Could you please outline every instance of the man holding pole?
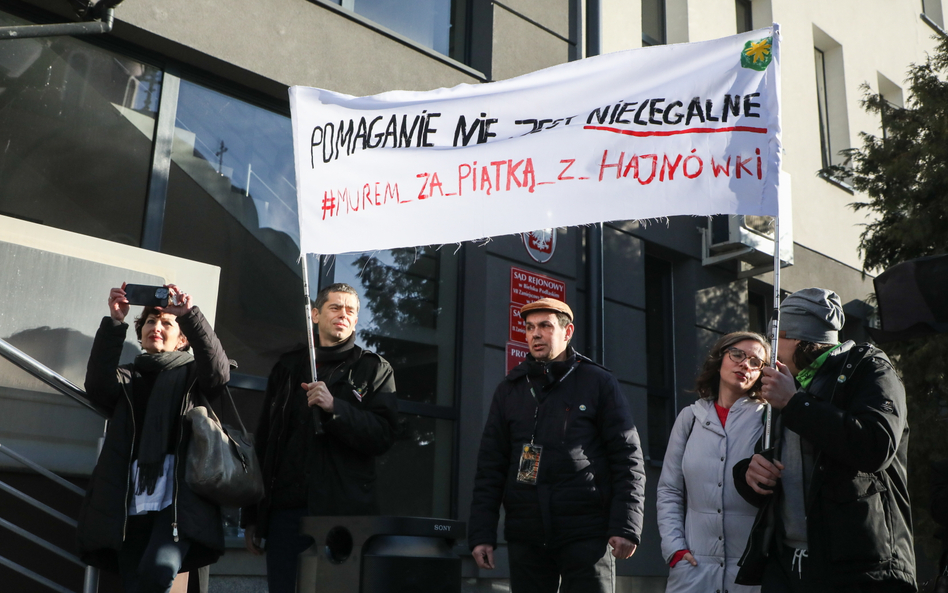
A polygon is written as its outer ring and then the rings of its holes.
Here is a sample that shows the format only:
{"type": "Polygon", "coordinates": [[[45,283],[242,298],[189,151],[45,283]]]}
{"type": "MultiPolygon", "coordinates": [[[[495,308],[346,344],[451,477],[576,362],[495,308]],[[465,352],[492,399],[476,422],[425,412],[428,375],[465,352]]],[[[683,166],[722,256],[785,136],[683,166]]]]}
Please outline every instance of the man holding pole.
{"type": "Polygon", "coordinates": [[[569,347],[574,328],[571,308],[557,299],[545,298],[523,306],[521,310],[530,350],[527,360],[512,370],[496,389],[481,442],[470,517],[468,541],[479,569],[493,569],[500,504],[505,507],[511,590],[515,593],[554,593],[558,590],[576,593],[605,593],[614,591],[614,559],[630,558],[639,542],[642,528],[645,478],[639,438],[627,402],[613,374],[569,347]]]}
{"type": "Polygon", "coordinates": [[[255,437],[257,454],[263,469],[267,496],[256,506],[243,509],[246,545],[253,554],[262,554],[265,539],[269,593],[295,593],[298,556],[313,543],[312,538],[299,535],[301,518],[306,515],[370,515],[379,513],[375,487],[375,457],[388,451],[395,439],[397,413],[393,372],[390,364],[378,355],[355,345],[355,331],[360,304],[358,294],[350,285],[338,283],[319,291],[311,314],[317,339],[315,351],[316,377],[313,381],[309,349],[302,348],[283,355],[270,374],[263,407],[255,437]]]}
{"type": "Polygon", "coordinates": [[[747,585],[762,584],[762,593],[838,593],[915,591],[915,563],[906,469],[909,432],[904,387],[885,353],[869,344],[839,343],[838,335],[845,318],[838,294],[822,288],[808,288],[793,293],[781,303],[777,368],[764,368],[763,397],[773,406],[775,418],[774,447],[741,462],[734,467],[735,486],[744,498],[761,509],[736,582],[747,585]]]}

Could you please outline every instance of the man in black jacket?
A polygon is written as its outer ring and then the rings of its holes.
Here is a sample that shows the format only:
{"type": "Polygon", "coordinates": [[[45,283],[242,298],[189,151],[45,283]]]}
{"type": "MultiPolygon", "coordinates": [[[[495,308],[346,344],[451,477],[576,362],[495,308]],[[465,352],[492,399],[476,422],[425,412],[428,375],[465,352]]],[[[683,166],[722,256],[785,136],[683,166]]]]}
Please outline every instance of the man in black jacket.
{"type": "Polygon", "coordinates": [[[481,443],[467,539],[479,569],[493,569],[500,504],[506,510],[505,531],[509,556],[511,590],[515,593],[555,593],[562,578],[562,591],[606,593],[614,590],[614,558],[630,558],[641,539],[645,479],[639,438],[627,402],[614,376],[608,370],[575,352],[568,344],[573,334],[572,310],[562,301],[546,298],[521,307],[530,351],[526,361],[514,369],[496,389],[481,443]]]}
{"type": "Polygon", "coordinates": [[[295,593],[298,556],[313,543],[312,538],[299,535],[301,517],[308,515],[370,515],[379,513],[375,484],[375,457],[385,453],[394,443],[397,418],[394,377],[390,364],[374,353],[355,346],[355,328],[360,304],[358,294],[350,285],[338,283],[319,291],[312,314],[319,345],[316,350],[317,380],[312,379],[308,348],[302,348],[284,355],[271,372],[259,424],[255,434],[257,455],[263,466],[266,496],[260,504],[242,510],[247,549],[256,554],[263,553],[261,542],[265,539],[269,593],[295,593]]]}
{"type": "Polygon", "coordinates": [[[906,467],[909,432],[904,387],[885,353],[869,344],[839,343],[837,335],[844,322],[840,299],[833,291],[811,287],[793,293],[782,302],[777,369],[764,368],[763,396],[779,414],[774,432],[775,448],[773,457],[758,454],[734,466],[735,487],[746,500],[762,508],[741,565],[737,583],[762,585],[762,593],[884,592],[915,591],[915,563],[906,467]]]}

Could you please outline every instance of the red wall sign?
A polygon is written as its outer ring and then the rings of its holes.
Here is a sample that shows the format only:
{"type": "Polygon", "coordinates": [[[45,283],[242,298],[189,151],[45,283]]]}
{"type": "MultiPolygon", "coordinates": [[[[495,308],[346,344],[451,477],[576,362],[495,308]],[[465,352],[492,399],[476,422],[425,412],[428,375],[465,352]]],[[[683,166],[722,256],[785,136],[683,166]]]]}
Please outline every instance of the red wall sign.
{"type": "Polygon", "coordinates": [[[529,351],[528,347],[526,345],[514,343],[508,343],[506,346],[506,370],[505,374],[509,373],[511,370],[524,361],[529,351]]]}
{"type": "Polygon", "coordinates": [[[551,297],[565,302],[566,282],[518,268],[511,267],[511,302],[523,305],[545,297],[551,297]]]}
{"type": "Polygon", "coordinates": [[[525,359],[529,351],[526,342],[525,324],[520,316],[520,310],[523,305],[545,297],[551,297],[565,302],[566,283],[560,280],[518,268],[511,267],[511,284],[509,312],[509,341],[506,346],[506,372],[508,373],[525,359]]]}
{"type": "Polygon", "coordinates": [[[510,303],[510,319],[509,340],[513,342],[526,343],[525,330],[524,323],[520,315],[520,311],[521,305],[514,303],[510,303]]]}

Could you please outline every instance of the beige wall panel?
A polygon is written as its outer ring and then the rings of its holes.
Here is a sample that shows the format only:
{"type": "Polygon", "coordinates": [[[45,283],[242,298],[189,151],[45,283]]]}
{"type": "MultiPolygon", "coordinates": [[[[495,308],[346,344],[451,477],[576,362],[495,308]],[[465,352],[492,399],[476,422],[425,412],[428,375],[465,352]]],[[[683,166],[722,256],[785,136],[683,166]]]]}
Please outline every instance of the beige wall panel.
{"type": "Polygon", "coordinates": [[[814,43],[813,26],[817,27],[841,46],[844,63],[842,82],[848,123],[848,138],[842,138],[842,146],[860,146],[859,131],[879,133],[879,118],[864,112],[859,105],[862,94],[859,88],[865,81],[876,89],[879,72],[892,81],[903,81],[910,63],[923,60],[925,53],[933,49],[932,29],[919,19],[919,4],[911,0],[848,0],[829,4],[811,1],[772,0],[774,20],[780,23],[783,36],[782,67],[783,140],[785,151],[783,169],[793,174],[794,238],[796,242],[854,268],[861,268],[858,246],[859,236],[867,219],[863,213],[855,213],[848,204],[862,199],[815,176],[821,166],[819,124],[816,97],[813,51],[814,43]]]}
{"type": "Polygon", "coordinates": [[[689,26],[688,24],[689,42],[702,41],[714,39],[736,34],[736,10],[734,0],[701,0],[697,2],[693,1],[689,3],[690,12],[688,16],[689,26]]]}
{"type": "Polygon", "coordinates": [[[627,0],[602,0],[601,4],[602,24],[602,54],[642,47],[642,32],[641,5],[637,2],[631,2],[627,0]]]}
{"type": "Polygon", "coordinates": [[[506,10],[494,9],[493,55],[493,80],[503,80],[559,64],[567,62],[569,58],[569,44],[506,10]]]}
{"type": "Polygon", "coordinates": [[[314,86],[355,95],[367,95],[395,89],[423,90],[477,81],[473,76],[431,57],[427,53],[382,35],[363,25],[307,0],[269,0],[264,4],[249,0],[230,0],[226,2],[181,0],[164,0],[157,2],[129,0],[116,9],[117,18],[131,25],[283,84],[314,86]]]}
{"type": "Polygon", "coordinates": [[[501,7],[508,7],[512,10],[517,12],[564,37],[569,39],[569,8],[570,0],[505,0],[501,2],[495,2],[495,11],[501,7]]]}
{"type": "MultiPolygon", "coordinates": [[[[902,86],[903,97],[910,97],[904,82],[909,64],[922,62],[935,48],[934,30],[920,18],[921,4],[916,0],[841,0],[835,3],[815,0],[753,0],[754,27],[764,27],[776,20],[782,27],[782,67],[783,169],[793,177],[793,218],[795,242],[856,270],[862,266],[858,251],[859,237],[868,219],[864,213],[855,213],[849,204],[863,199],[816,176],[822,165],[814,63],[814,27],[838,45],[841,64],[833,81],[844,104],[830,109],[844,120],[835,127],[834,145],[839,148],[860,146],[859,132],[879,133],[879,117],[865,113],[859,105],[862,95],[860,85],[867,81],[875,92],[880,76],[902,86]]],[[[667,0],[667,34],[669,43],[713,39],[735,34],[736,28],[733,0],[667,0]]],[[[603,0],[603,51],[613,51],[641,45],[641,3],[603,0]]]]}

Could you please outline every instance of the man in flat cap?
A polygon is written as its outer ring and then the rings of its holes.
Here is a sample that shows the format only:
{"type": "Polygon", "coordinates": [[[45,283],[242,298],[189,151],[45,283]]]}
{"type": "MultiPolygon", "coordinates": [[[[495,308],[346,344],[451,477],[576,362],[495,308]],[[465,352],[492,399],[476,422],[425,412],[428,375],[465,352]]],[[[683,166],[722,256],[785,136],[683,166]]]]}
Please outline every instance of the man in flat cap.
{"type": "Polygon", "coordinates": [[[545,298],[521,307],[530,351],[525,361],[511,371],[496,389],[481,442],[470,517],[468,541],[479,569],[493,569],[500,505],[504,505],[511,588],[512,593],[555,593],[562,582],[561,592],[614,592],[614,561],[632,556],[642,533],[645,477],[640,442],[627,402],[615,377],[606,369],[576,352],[569,343],[574,331],[572,310],[562,301],[545,298]]]}
{"type": "Polygon", "coordinates": [[[775,409],[774,449],[738,463],[734,469],[735,486],[745,499],[761,508],[736,581],[745,585],[762,584],[762,592],[838,593],[915,591],[915,567],[910,506],[906,473],[909,432],[904,387],[885,353],[869,344],[839,343],[838,334],[845,319],[838,294],[822,288],[808,288],[793,293],[781,303],[777,369],[764,368],[763,396],[775,409]]]}

